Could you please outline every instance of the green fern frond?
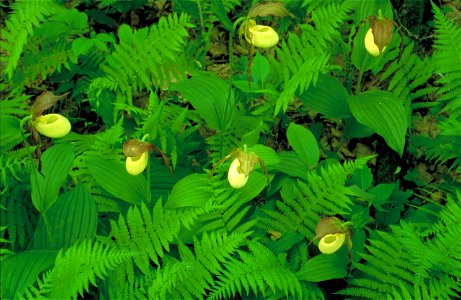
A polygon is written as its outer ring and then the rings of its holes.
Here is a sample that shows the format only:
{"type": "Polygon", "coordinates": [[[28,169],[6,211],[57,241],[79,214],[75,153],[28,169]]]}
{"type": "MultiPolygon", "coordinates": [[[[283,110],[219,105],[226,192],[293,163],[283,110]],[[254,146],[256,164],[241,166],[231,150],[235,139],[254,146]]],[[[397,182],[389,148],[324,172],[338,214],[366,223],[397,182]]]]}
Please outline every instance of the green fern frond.
{"type": "Polygon", "coordinates": [[[389,80],[387,90],[395,94],[405,103],[411,103],[411,101],[435,91],[435,88],[425,86],[433,73],[433,64],[427,57],[423,60],[413,53],[414,43],[412,42],[406,45],[401,57],[397,57],[385,70],[381,76],[381,81],[389,80]]]}
{"type": "Polygon", "coordinates": [[[288,42],[282,41],[282,47],[277,49],[277,55],[279,58],[283,73],[284,81],[283,91],[276,102],[275,115],[283,108],[283,112],[287,109],[289,104],[297,91],[301,93],[308,89],[311,84],[315,85],[319,74],[327,72],[330,67],[329,63],[330,53],[327,48],[325,40],[321,34],[308,25],[304,25],[301,38],[294,34],[289,34],[288,42]]]}
{"type": "Polygon", "coordinates": [[[5,22],[6,28],[1,30],[1,34],[2,40],[0,46],[7,54],[4,58],[2,55],[2,60],[6,65],[3,71],[10,80],[17,66],[24,47],[27,42],[29,37],[33,34],[34,28],[40,25],[46,18],[55,13],[57,6],[53,0],[38,0],[34,1],[22,0],[17,0],[12,5],[13,12],[5,22]]]}
{"type": "Polygon", "coordinates": [[[133,255],[133,254],[126,250],[112,248],[99,242],[94,242],[87,241],[73,246],[64,251],[59,251],[56,258],[54,267],[49,271],[45,273],[42,280],[38,279],[38,288],[31,286],[27,294],[34,297],[41,296],[45,296],[54,299],[77,299],[78,295],[83,296],[85,291],[89,291],[89,284],[97,286],[97,278],[102,279],[106,277],[109,271],[114,269],[133,255]]]}
{"type": "Polygon", "coordinates": [[[31,96],[23,95],[18,95],[20,96],[12,97],[8,97],[4,99],[0,102],[0,116],[4,117],[5,116],[22,116],[30,114],[29,109],[29,104],[28,106],[27,101],[30,97],[31,96]]]}
{"type": "Polygon", "coordinates": [[[150,260],[158,266],[162,258],[170,249],[170,245],[178,236],[181,226],[185,223],[190,226],[191,219],[197,218],[200,214],[205,212],[204,208],[186,209],[179,211],[164,210],[160,199],[155,205],[151,213],[146,205],[142,204],[140,208],[134,207],[130,207],[127,213],[126,220],[120,215],[118,222],[111,220],[111,235],[115,240],[115,245],[121,248],[128,249],[139,254],[132,258],[133,263],[145,274],[149,274],[150,264],[150,260]]]}
{"type": "Polygon", "coordinates": [[[435,160],[435,163],[439,165],[447,163],[451,159],[452,163],[450,167],[459,170],[461,167],[461,138],[458,136],[447,136],[439,135],[433,138],[422,136],[414,136],[410,137],[410,144],[415,148],[422,148],[426,157],[430,159],[435,160]]]}
{"type": "Polygon", "coordinates": [[[385,299],[386,295],[394,294],[399,291],[416,299],[449,299],[461,291],[461,282],[457,279],[461,274],[461,262],[459,258],[461,254],[461,242],[459,238],[461,231],[461,224],[459,224],[459,214],[461,210],[459,190],[455,198],[447,197],[447,204],[439,214],[440,221],[433,226],[433,230],[421,232],[417,229],[421,226],[403,222],[398,226],[391,226],[391,233],[377,231],[373,232],[368,246],[366,246],[368,252],[360,255],[367,262],[356,265],[358,273],[350,280],[349,287],[341,291],[340,294],[368,299],[385,299]]]}
{"type": "Polygon", "coordinates": [[[282,233],[292,231],[301,233],[308,239],[313,239],[315,228],[323,215],[347,214],[350,210],[352,203],[348,196],[348,190],[345,184],[347,178],[356,169],[363,167],[370,157],[366,157],[342,165],[338,164],[334,164],[330,165],[325,168],[320,168],[319,172],[310,172],[307,177],[307,183],[301,182],[287,181],[284,185],[281,193],[283,201],[276,201],[277,211],[271,210],[263,210],[268,218],[261,218],[258,226],[265,231],[274,230],[282,233]]]}
{"type": "Polygon", "coordinates": [[[435,50],[433,57],[436,72],[441,74],[442,77],[436,81],[441,86],[438,91],[439,99],[443,101],[447,101],[461,98],[461,28],[455,21],[447,19],[447,18],[437,6],[432,1],[432,6],[435,18],[435,25],[436,37],[434,46],[435,50]]]}
{"type": "Polygon", "coordinates": [[[291,296],[298,299],[302,299],[302,287],[294,272],[286,267],[286,263],[282,257],[275,256],[271,251],[261,244],[252,240],[248,245],[249,252],[243,251],[238,251],[239,257],[225,263],[225,269],[222,274],[218,276],[218,281],[207,299],[217,299],[228,298],[236,296],[238,294],[256,297],[260,292],[265,297],[280,291],[287,297],[291,296]]]}
{"type": "Polygon", "coordinates": [[[355,8],[357,1],[344,1],[342,2],[335,2],[327,4],[326,5],[317,7],[312,13],[312,19],[314,23],[316,28],[323,36],[326,40],[331,41],[335,37],[340,35],[338,29],[350,16],[350,11],[355,8]]]}
{"type": "Polygon", "coordinates": [[[67,40],[63,39],[59,39],[58,41],[54,41],[45,46],[43,44],[40,51],[38,49],[26,52],[21,59],[21,68],[13,76],[12,80],[20,86],[29,85],[34,82],[39,78],[41,80],[45,80],[56,71],[60,72],[63,66],[68,69],[70,69],[69,58],[70,50],[68,49],[69,44],[67,40]],[[37,63],[38,60],[41,63],[37,63]]]}
{"type": "Polygon", "coordinates": [[[127,25],[123,25],[119,30],[118,34],[120,41],[115,47],[114,52],[106,57],[105,61],[101,66],[101,70],[105,73],[104,77],[95,79],[91,84],[90,89],[99,89],[108,88],[112,90],[119,90],[125,95],[129,104],[132,104],[132,94],[145,88],[149,90],[153,90],[152,86],[161,87],[177,79],[185,76],[185,71],[177,59],[183,49],[185,43],[184,40],[188,35],[186,28],[191,26],[188,21],[188,16],[184,14],[180,15],[173,14],[166,17],[161,17],[158,23],[153,25],[149,28],[145,28],[134,31],[127,25]]]}
{"type": "Polygon", "coordinates": [[[239,247],[245,244],[247,238],[251,232],[234,232],[229,235],[225,233],[214,232],[202,234],[201,241],[194,237],[194,243],[195,255],[183,244],[179,245],[181,257],[181,261],[170,261],[161,269],[157,270],[153,283],[149,289],[149,298],[171,299],[179,297],[185,299],[193,297],[198,298],[202,298],[214,283],[213,275],[221,274],[223,270],[223,265],[230,260],[239,247]]]}
{"type": "Polygon", "coordinates": [[[33,160],[30,155],[35,148],[35,147],[22,148],[17,150],[10,151],[6,153],[0,155],[0,163],[1,185],[0,194],[4,193],[8,187],[8,184],[11,179],[14,179],[18,181],[21,181],[26,173],[31,170],[31,164],[33,160]]]}

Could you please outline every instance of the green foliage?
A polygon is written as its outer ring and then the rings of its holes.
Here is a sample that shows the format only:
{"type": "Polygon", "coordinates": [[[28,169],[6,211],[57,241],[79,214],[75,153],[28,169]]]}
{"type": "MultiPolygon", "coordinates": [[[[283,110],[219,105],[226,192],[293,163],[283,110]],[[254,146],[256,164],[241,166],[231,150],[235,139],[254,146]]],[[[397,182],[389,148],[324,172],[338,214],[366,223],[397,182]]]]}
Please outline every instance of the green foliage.
{"type": "Polygon", "coordinates": [[[1,30],[2,41],[1,46],[2,50],[9,54],[6,56],[2,56],[2,62],[6,62],[6,66],[3,71],[9,79],[11,79],[16,68],[24,48],[28,41],[28,38],[34,34],[34,28],[38,26],[49,16],[56,12],[57,7],[53,0],[43,0],[33,1],[22,0],[18,1],[15,1],[12,8],[13,12],[5,23],[6,28],[1,30]]]}
{"type": "Polygon", "coordinates": [[[297,298],[302,298],[302,290],[301,285],[295,274],[286,266],[286,262],[283,257],[277,257],[268,249],[258,242],[250,242],[248,245],[249,251],[238,251],[240,259],[231,261],[227,263],[226,268],[222,275],[218,276],[219,280],[217,287],[209,296],[210,299],[216,299],[229,298],[235,296],[237,292],[242,295],[252,295],[256,296],[260,293],[265,297],[280,291],[286,296],[291,295],[297,298]]]}
{"type": "Polygon", "coordinates": [[[436,71],[443,76],[436,81],[441,86],[437,93],[439,94],[439,99],[442,101],[454,100],[460,107],[461,83],[461,29],[453,20],[449,20],[436,5],[432,1],[432,5],[435,18],[435,27],[436,33],[434,61],[436,71]]]}
{"type": "Polygon", "coordinates": [[[158,270],[155,274],[155,278],[149,288],[149,298],[169,299],[170,298],[202,298],[210,288],[216,284],[213,277],[222,273],[229,262],[235,260],[233,255],[241,245],[245,244],[246,237],[252,232],[240,232],[236,231],[230,235],[213,232],[209,235],[205,233],[200,240],[194,237],[194,244],[195,254],[184,244],[179,244],[179,249],[181,256],[181,261],[172,260],[163,268],[158,270]]]}
{"type": "MultiPolygon", "coordinates": [[[[62,299],[328,299],[337,296],[371,299],[449,299],[461,294],[460,191],[461,63],[460,59],[461,29],[450,17],[450,7],[432,3],[432,13],[410,19],[412,4],[386,0],[355,1],[315,0],[293,1],[186,1],[117,0],[89,1],[14,0],[0,5],[4,25],[1,29],[0,132],[0,297],[7,299],[39,298],[62,299]],[[372,15],[394,20],[393,37],[383,53],[377,57],[368,54],[363,42],[372,15]],[[271,48],[259,48],[237,38],[237,27],[249,19],[256,24],[270,26],[277,32],[279,42],[271,48]],[[70,120],[72,132],[61,138],[47,138],[33,129],[36,108],[45,114],[58,113],[70,120]],[[320,254],[318,246],[324,235],[344,232],[345,241],[334,254],[320,254]],[[148,151],[148,161],[140,175],[132,176],[126,170],[126,156],[137,163],[138,151],[148,151]],[[61,100],[50,107],[37,95],[53,93],[61,100]],[[143,140],[143,149],[124,143],[129,139],[143,140]],[[228,177],[245,183],[240,189],[233,189],[228,177]],[[421,188],[413,189],[407,182],[414,181],[421,188]],[[232,163],[241,165],[229,172],[232,163]]],[[[427,13],[430,4],[422,3],[427,13]]]]}
{"type": "Polygon", "coordinates": [[[345,185],[347,177],[352,174],[355,170],[364,166],[371,157],[365,157],[342,165],[335,163],[319,169],[319,172],[312,171],[307,174],[306,182],[300,181],[297,182],[293,181],[286,182],[282,189],[281,194],[283,201],[276,201],[277,210],[264,210],[266,216],[260,220],[260,226],[266,232],[275,230],[282,233],[293,232],[299,232],[306,238],[310,240],[315,236],[314,231],[322,215],[334,215],[339,214],[344,215],[349,213],[353,203],[348,196],[350,192],[345,185]]]}
{"type": "Polygon", "coordinates": [[[69,248],[65,251],[61,250],[57,254],[53,268],[45,273],[42,279],[37,279],[38,287],[30,286],[26,294],[28,298],[31,297],[35,298],[40,296],[44,296],[52,298],[57,298],[76,299],[78,295],[83,296],[84,292],[89,290],[89,283],[97,287],[97,279],[101,279],[107,276],[109,271],[114,269],[132,256],[132,253],[126,250],[117,249],[106,246],[98,242],[92,243],[88,241],[84,241],[69,248]]]}
{"type": "Polygon", "coordinates": [[[423,224],[428,229],[421,231],[421,224],[403,223],[398,226],[391,226],[392,232],[374,231],[369,245],[365,247],[368,251],[360,256],[367,262],[356,265],[357,269],[365,275],[360,278],[353,278],[349,281],[351,286],[340,292],[346,295],[369,299],[376,299],[400,290],[411,295],[411,298],[419,299],[432,298],[449,299],[461,291],[461,286],[459,281],[460,269],[460,259],[461,243],[458,238],[461,229],[461,225],[456,220],[461,210],[460,193],[458,189],[455,195],[448,195],[447,203],[439,215],[440,221],[434,224],[423,224]]]}
{"type": "Polygon", "coordinates": [[[282,108],[285,113],[292,98],[298,89],[301,94],[312,84],[316,84],[319,74],[327,72],[330,67],[329,61],[330,57],[326,42],[323,37],[319,32],[315,31],[313,27],[307,25],[304,26],[300,37],[294,34],[289,34],[288,42],[282,41],[282,47],[277,49],[277,54],[280,60],[280,64],[282,68],[284,83],[282,92],[277,100],[275,111],[276,115],[282,108]]]}
{"type": "Polygon", "coordinates": [[[133,94],[144,89],[153,90],[153,87],[160,88],[168,87],[172,81],[184,79],[186,70],[181,65],[181,58],[177,56],[184,45],[184,39],[188,36],[186,28],[192,26],[188,22],[188,17],[184,14],[179,16],[175,14],[167,17],[162,17],[157,24],[150,27],[134,31],[130,26],[126,25],[121,26],[118,31],[119,43],[115,45],[114,52],[107,56],[101,67],[105,75],[92,81],[91,88],[96,90],[107,89],[115,91],[120,91],[129,104],[132,104],[132,100],[133,94]]]}
{"type": "Polygon", "coordinates": [[[339,36],[338,30],[343,23],[350,17],[350,12],[358,3],[354,1],[350,1],[334,2],[335,1],[326,4],[326,5],[317,7],[312,13],[312,21],[314,22],[316,29],[318,29],[324,38],[329,41],[339,36]]]}
{"type": "Polygon", "coordinates": [[[358,122],[372,129],[386,140],[387,144],[401,156],[403,155],[407,126],[406,115],[402,104],[393,94],[382,91],[370,91],[358,96],[352,96],[348,98],[347,102],[352,113],[358,122]]]}

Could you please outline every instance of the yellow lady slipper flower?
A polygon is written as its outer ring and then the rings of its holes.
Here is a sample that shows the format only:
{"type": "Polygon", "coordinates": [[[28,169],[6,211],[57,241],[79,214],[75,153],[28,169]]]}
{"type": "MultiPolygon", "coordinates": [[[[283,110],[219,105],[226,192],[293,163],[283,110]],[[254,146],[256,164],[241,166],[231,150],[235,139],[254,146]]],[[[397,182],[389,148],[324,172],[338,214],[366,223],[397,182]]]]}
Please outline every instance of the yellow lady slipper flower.
{"type": "Polygon", "coordinates": [[[342,246],[344,242],[346,237],[346,233],[336,233],[334,234],[328,234],[323,237],[320,241],[318,246],[320,251],[324,254],[331,254],[335,252],[342,246]]]}
{"type": "Polygon", "coordinates": [[[43,135],[52,138],[59,138],[63,137],[69,133],[71,129],[71,125],[68,119],[63,116],[59,114],[49,114],[45,115],[41,115],[32,120],[33,125],[38,132],[43,135]]]}
{"type": "Polygon", "coordinates": [[[269,48],[274,46],[279,42],[279,37],[276,31],[272,27],[261,25],[254,25],[248,28],[249,34],[245,35],[245,37],[248,42],[256,47],[263,48],[269,48]]]}
{"type": "Polygon", "coordinates": [[[137,156],[133,157],[127,157],[126,160],[126,169],[128,173],[135,176],[141,173],[146,169],[148,162],[148,151],[146,151],[141,154],[137,156]]]}
{"type": "Polygon", "coordinates": [[[246,176],[246,174],[240,170],[241,161],[237,158],[235,158],[233,162],[231,164],[229,168],[228,175],[228,180],[230,184],[233,188],[238,189],[242,188],[247,183],[249,176],[246,176]]]}
{"type": "Polygon", "coordinates": [[[383,47],[382,51],[380,51],[378,46],[375,42],[374,36],[371,28],[367,31],[364,42],[365,43],[365,47],[368,53],[373,56],[378,56],[382,53],[383,53],[386,48],[386,46],[383,47]]]}

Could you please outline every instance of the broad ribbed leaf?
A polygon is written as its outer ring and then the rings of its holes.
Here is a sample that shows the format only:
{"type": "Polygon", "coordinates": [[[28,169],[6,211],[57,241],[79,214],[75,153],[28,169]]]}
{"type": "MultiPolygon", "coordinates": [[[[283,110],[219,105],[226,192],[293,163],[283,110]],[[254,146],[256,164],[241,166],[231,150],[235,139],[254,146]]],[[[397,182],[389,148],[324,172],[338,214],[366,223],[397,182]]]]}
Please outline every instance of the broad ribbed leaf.
{"type": "Polygon", "coordinates": [[[257,154],[259,158],[263,161],[263,163],[267,166],[279,163],[281,161],[280,160],[276,152],[272,148],[262,145],[258,144],[248,148],[248,151],[251,151],[257,154]]]}
{"type": "Polygon", "coordinates": [[[185,80],[173,85],[172,89],[181,93],[183,97],[189,101],[195,109],[206,122],[209,127],[218,130],[226,130],[230,125],[232,120],[234,109],[234,100],[232,95],[228,101],[229,86],[224,81],[215,76],[205,75],[200,76],[196,76],[188,80],[185,80]]]}
{"type": "MultiPolygon", "coordinates": [[[[261,193],[263,189],[267,186],[268,182],[268,180],[266,176],[258,171],[254,171],[250,173],[248,182],[247,183],[243,188],[236,190],[234,190],[234,192],[239,193],[239,200],[243,202],[244,200],[242,199],[249,201],[253,199],[261,193]]],[[[231,188],[230,185],[229,188],[231,188]]],[[[227,176],[226,179],[227,181],[227,176]]]]}
{"type": "Polygon", "coordinates": [[[43,217],[39,220],[39,224],[34,237],[34,246],[41,249],[58,250],[62,248],[68,248],[77,241],[90,240],[95,237],[98,220],[97,207],[88,189],[83,185],[79,185],[70,191],[59,196],[57,201],[48,211],[46,216],[47,220],[48,228],[45,227],[45,223],[43,217]]]}
{"type": "Polygon", "coordinates": [[[401,157],[403,153],[407,128],[407,121],[405,111],[402,103],[391,93],[384,91],[374,90],[376,91],[370,91],[358,96],[352,96],[348,98],[349,107],[353,115],[358,122],[372,129],[378,134],[384,138],[389,147],[396,151],[401,157]]]}
{"type": "Polygon", "coordinates": [[[350,116],[350,112],[347,103],[348,93],[340,81],[336,78],[326,75],[320,75],[318,80],[316,86],[311,85],[308,90],[299,96],[303,103],[305,105],[311,109],[324,115],[331,118],[346,118],[350,116]]]}
{"type": "Polygon", "coordinates": [[[12,256],[1,262],[1,269],[0,276],[2,289],[1,294],[4,299],[20,299],[23,295],[27,287],[35,282],[39,274],[51,266],[54,262],[57,253],[56,251],[38,250],[33,250],[31,251],[26,251],[12,256]]]}
{"type": "Polygon", "coordinates": [[[299,156],[305,165],[306,164],[309,168],[314,168],[318,163],[320,154],[317,142],[314,136],[311,131],[306,128],[296,124],[292,123],[288,126],[287,135],[288,141],[290,145],[299,156]]]}
{"type": "Polygon", "coordinates": [[[301,268],[297,273],[298,279],[307,281],[312,282],[318,282],[332,279],[343,278],[347,275],[347,265],[348,261],[347,256],[341,255],[342,251],[330,255],[322,254],[318,255],[313,258],[309,259],[301,268]]]}
{"type": "Polygon", "coordinates": [[[178,181],[173,187],[170,195],[167,202],[165,204],[165,209],[174,209],[182,207],[197,206],[203,206],[212,196],[212,192],[210,186],[208,182],[208,175],[204,174],[192,174],[185,177],[178,181]]]}
{"type": "Polygon", "coordinates": [[[297,177],[301,178],[305,180],[307,175],[308,168],[297,154],[292,151],[286,151],[278,154],[280,158],[280,163],[272,167],[272,169],[275,169],[287,174],[290,176],[297,177]]]}
{"type": "Polygon", "coordinates": [[[41,157],[42,165],[41,175],[37,169],[32,172],[31,176],[32,196],[32,200],[35,207],[40,213],[45,213],[57,199],[59,191],[64,182],[66,181],[68,173],[73,165],[74,157],[74,149],[72,145],[68,143],[64,144],[59,144],[47,149],[41,157]]]}
{"type": "Polygon", "coordinates": [[[257,53],[254,58],[252,68],[252,76],[253,80],[257,83],[264,89],[263,84],[268,75],[270,70],[270,66],[268,60],[263,56],[258,53],[257,53]]]}
{"type": "Polygon", "coordinates": [[[127,173],[124,163],[119,161],[99,159],[91,158],[93,159],[88,160],[88,167],[96,182],[109,193],[115,197],[131,204],[139,204],[145,200],[147,195],[147,184],[143,175],[133,176],[127,173]]]}

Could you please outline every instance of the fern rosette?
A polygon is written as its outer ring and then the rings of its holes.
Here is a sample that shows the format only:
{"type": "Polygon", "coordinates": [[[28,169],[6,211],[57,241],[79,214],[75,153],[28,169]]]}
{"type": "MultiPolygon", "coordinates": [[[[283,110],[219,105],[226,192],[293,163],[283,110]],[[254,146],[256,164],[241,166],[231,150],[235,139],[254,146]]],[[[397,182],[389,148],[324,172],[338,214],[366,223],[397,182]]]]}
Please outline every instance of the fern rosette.
{"type": "Polygon", "coordinates": [[[71,128],[71,124],[67,118],[59,114],[46,114],[48,115],[43,115],[36,118],[32,121],[33,125],[38,132],[43,135],[52,138],[62,138],[70,132],[71,128]]]}

